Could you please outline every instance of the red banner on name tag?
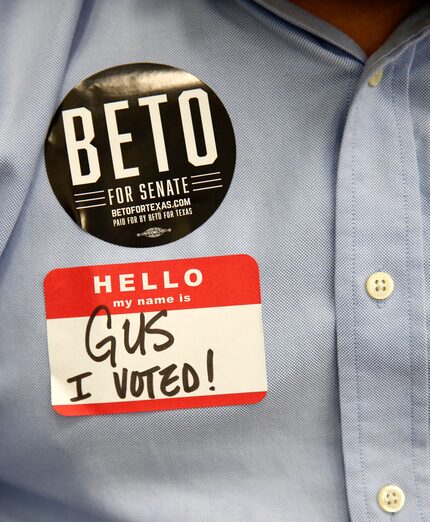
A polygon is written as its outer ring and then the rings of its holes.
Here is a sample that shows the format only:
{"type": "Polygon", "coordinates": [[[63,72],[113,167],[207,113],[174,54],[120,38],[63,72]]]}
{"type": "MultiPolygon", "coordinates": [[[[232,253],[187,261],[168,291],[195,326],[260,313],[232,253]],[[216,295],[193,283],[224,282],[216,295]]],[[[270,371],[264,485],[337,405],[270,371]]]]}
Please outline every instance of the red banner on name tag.
{"type": "Polygon", "coordinates": [[[105,265],[55,269],[48,274],[45,280],[46,312],[47,319],[88,316],[94,308],[94,302],[117,303],[111,313],[122,313],[125,307],[120,306],[121,301],[132,299],[131,305],[126,311],[133,312],[159,310],[161,305],[168,310],[229,306],[261,303],[258,266],[254,259],[245,255],[226,256],[110,265],[105,265]],[[185,295],[190,296],[190,301],[185,300],[185,295]]]}

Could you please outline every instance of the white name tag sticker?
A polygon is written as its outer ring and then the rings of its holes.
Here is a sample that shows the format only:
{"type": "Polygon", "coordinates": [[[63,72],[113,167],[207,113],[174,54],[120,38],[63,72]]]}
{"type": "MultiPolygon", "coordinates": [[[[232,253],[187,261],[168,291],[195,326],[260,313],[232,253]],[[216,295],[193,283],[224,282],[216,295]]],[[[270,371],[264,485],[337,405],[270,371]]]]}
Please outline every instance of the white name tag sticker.
{"type": "Polygon", "coordinates": [[[51,396],[53,409],[60,414],[70,416],[122,413],[171,409],[249,404],[261,401],[267,393],[267,385],[261,313],[261,301],[258,266],[254,259],[245,254],[217,257],[55,269],[45,278],[45,296],[49,355],[51,374],[51,396]]]}

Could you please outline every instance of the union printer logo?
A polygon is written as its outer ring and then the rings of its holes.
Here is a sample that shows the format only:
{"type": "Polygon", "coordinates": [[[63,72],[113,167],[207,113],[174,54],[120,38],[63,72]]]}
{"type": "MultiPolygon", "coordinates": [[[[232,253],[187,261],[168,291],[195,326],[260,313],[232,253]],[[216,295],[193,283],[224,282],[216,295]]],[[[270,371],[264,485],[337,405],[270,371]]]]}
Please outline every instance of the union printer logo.
{"type": "Polygon", "coordinates": [[[225,196],[232,180],[235,163],[235,143],[234,132],[228,115],[221,101],[209,87],[194,76],[182,70],[165,65],[142,63],[123,65],[102,71],[84,80],[69,92],[54,115],[46,140],[45,157],[48,176],[56,197],[69,215],[79,226],[96,237],[123,246],[143,247],[162,245],[182,238],[203,224],[218,208],[225,196]]]}
{"type": "Polygon", "coordinates": [[[143,236],[152,238],[156,238],[162,235],[167,232],[171,232],[171,229],[164,229],[157,227],[151,227],[143,232],[139,234],[138,232],[137,236],[139,237],[143,235],[143,236]]]}

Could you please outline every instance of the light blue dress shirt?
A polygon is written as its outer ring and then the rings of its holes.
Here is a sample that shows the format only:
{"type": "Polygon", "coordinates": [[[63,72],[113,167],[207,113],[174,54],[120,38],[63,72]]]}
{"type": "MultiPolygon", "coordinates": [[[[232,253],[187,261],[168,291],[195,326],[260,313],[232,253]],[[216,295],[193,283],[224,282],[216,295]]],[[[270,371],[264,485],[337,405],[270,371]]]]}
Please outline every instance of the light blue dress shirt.
{"type": "Polygon", "coordinates": [[[0,5],[0,522],[185,521],[233,521],[422,522],[430,520],[429,410],[430,233],[430,10],[428,5],[407,18],[371,58],[343,33],[283,0],[125,0],[121,1],[3,0],[0,5]],[[69,418],[59,416],[50,407],[50,380],[42,279],[52,268],[234,254],[251,254],[260,265],[268,382],[268,397],[255,405],[69,418]],[[177,242],[155,248],[133,249],[107,243],[79,229],[62,209],[49,185],[42,151],[49,123],[61,99],[81,80],[105,68],[132,62],[154,62],[180,67],[202,79],[217,93],[230,115],[237,139],[237,165],[231,188],[220,208],[202,227],[177,242]],[[387,300],[375,301],[364,291],[367,277],[378,270],[390,273],[394,281],[394,292],[387,300]],[[405,508],[392,516],[377,505],[378,490],[387,483],[399,486],[405,494],[405,508]],[[380,67],[384,73],[377,87],[367,81],[380,67]]]}

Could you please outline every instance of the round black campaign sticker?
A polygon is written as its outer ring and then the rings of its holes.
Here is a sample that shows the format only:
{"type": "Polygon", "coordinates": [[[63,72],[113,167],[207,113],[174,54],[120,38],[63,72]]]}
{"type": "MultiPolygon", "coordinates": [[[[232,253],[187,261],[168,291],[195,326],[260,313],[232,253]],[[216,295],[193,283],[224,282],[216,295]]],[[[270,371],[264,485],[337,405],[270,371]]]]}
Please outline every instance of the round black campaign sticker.
{"type": "Polygon", "coordinates": [[[65,210],[79,226],[96,237],[122,246],[145,247],[162,245],[184,237],[205,222],[219,207],[231,183],[235,164],[235,137],[229,117],[222,103],[213,91],[196,77],[180,69],[160,64],[139,63],[119,66],[102,71],[84,80],[68,93],[55,114],[47,136],[45,151],[47,173],[56,196],[65,210]]]}

